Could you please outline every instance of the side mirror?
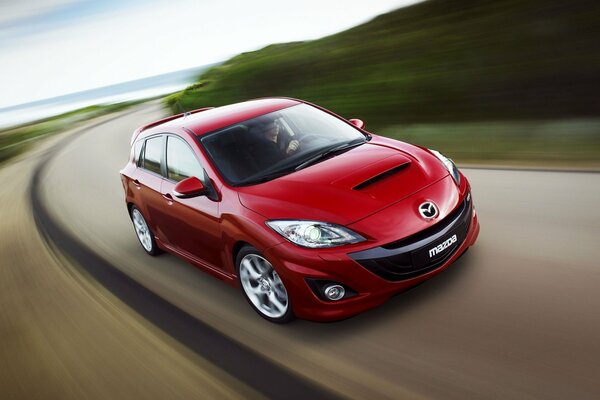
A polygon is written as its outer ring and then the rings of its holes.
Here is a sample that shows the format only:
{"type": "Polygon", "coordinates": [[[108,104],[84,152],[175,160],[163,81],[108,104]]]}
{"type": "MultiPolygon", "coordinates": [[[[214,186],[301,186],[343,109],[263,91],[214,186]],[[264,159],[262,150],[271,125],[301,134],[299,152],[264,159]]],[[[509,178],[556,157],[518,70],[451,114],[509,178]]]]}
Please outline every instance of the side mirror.
{"type": "Polygon", "coordinates": [[[365,125],[365,124],[362,120],[353,118],[348,121],[355,126],[360,129],[364,129],[365,125]]]}
{"type": "Polygon", "coordinates": [[[181,181],[175,185],[173,192],[176,197],[181,198],[188,198],[195,197],[207,194],[207,189],[200,180],[196,177],[192,176],[181,181]]]}

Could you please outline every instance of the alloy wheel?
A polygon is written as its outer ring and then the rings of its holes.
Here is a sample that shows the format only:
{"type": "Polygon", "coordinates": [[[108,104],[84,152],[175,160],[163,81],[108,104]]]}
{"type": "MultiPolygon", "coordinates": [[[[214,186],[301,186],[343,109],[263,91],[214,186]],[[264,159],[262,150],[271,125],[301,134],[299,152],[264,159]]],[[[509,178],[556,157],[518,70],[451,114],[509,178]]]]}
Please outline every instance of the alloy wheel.
{"type": "Polygon", "coordinates": [[[144,248],[147,252],[151,253],[153,249],[153,243],[151,233],[149,228],[145,220],[140,211],[136,207],[132,211],[132,218],[136,234],[140,242],[144,248]]]}
{"type": "Polygon", "coordinates": [[[289,305],[288,293],[284,285],[279,276],[269,261],[262,257],[256,254],[248,254],[241,259],[239,267],[240,280],[244,291],[250,301],[261,314],[272,319],[279,319],[284,317],[288,311],[289,305]]]}

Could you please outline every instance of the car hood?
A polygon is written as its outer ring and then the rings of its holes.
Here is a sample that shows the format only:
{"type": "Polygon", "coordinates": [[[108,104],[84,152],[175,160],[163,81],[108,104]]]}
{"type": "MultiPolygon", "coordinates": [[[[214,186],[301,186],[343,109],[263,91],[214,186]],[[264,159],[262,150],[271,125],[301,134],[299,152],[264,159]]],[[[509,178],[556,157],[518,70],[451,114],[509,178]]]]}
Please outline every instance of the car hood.
{"type": "Polygon", "coordinates": [[[376,136],[371,141],[334,157],[301,170],[265,183],[239,188],[239,198],[242,205],[262,215],[268,219],[300,219],[317,220],[347,225],[359,220],[402,200],[448,175],[448,171],[437,159],[424,149],[404,143],[376,136]]]}

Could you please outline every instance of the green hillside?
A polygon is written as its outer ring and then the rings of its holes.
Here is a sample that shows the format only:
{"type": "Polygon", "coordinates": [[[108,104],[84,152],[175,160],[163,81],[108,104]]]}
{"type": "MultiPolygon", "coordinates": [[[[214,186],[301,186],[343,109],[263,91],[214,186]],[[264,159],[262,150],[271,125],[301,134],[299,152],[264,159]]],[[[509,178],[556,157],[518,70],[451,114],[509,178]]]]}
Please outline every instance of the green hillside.
{"type": "Polygon", "coordinates": [[[18,126],[2,129],[0,129],[0,167],[7,161],[23,152],[33,143],[50,135],[63,132],[69,129],[73,129],[84,122],[103,115],[120,111],[142,102],[143,100],[138,101],[132,101],[103,105],[93,105],[36,121],[26,123],[18,126]]]}
{"type": "Polygon", "coordinates": [[[341,33],[313,41],[272,45],[257,51],[241,54],[203,74],[196,85],[168,98],[167,103],[177,112],[208,105],[220,105],[261,96],[292,96],[316,102],[345,116],[359,116],[378,126],[410,121],[442,121],[589,116],[600,115],[599,89],[600,85],[600,8],[598,1],[566,0],[462,1],[429,0],[423,3],[382,15],[367,23],[341,33]]]}
{"type": "Polygon", "coordinates": [[[580,0],[522,0],[470,1],[430,0],[413,6],[396,10],[357,27],[319,40],[271,45],[260,50],[241,54],[204,73],[195,84],[165,100],[175,113],[206,106],[216,106],[264,96],[286,96],[304,99],[324,106],[347,118],[356,117],[365,120],[369,129],[388,136],[426,145],[434,145],[460,161],[600,166],[600,2],[580,0]]]}

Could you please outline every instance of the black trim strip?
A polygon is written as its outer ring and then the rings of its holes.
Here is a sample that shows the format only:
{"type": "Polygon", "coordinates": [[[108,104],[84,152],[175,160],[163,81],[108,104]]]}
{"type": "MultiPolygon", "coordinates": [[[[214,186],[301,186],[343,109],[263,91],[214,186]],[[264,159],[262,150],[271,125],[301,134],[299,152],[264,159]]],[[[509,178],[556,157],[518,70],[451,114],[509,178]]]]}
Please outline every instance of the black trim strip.
{"type": "Polygon", "coordinates": [[[76,266],[89,274],[118,298],[153,324],[200,356],[222,369],[268,398],[303,399],[337,399],[336,395],[325,388],[299,376],[283,366],[275,363],[262,355],[223,334],[212,327],[173,305],[145,287],[118,269],[66,231],[53,219],[42,201],[42,174],[46,166],[58,150],[64,147],[74,135],[107,123],[123,116],[123,114],[77,131],[63,139],[49,150],[35,168],[29,188],[30,203],[36,225],[43,239],[50,245],[50,249],[63,253],[78,263],[76,266]]]}
{"type": "Polygon", "coordinates": [[[586,168],[579,169],[575,168],[571,169],[566,168],[562,169],[558,167],[550,167],[546,168],[542,167],[530,167],[522,166],[518,167],[504,166],[490,166],[480,165],[482,166],[474,165],[464,165],[460,164],[456,166],[458,166],[460,170],[466,169],[469,170],[478,170],[501,171],[529,172],[541,172],[564,173],[578,173],[595,174],[600,173],[600,169],[584,169],[586,168]]]}
{"type": "Polygon", "coordinates": [[[419,276],[437,268],[450,258],[462,244],[468,235],[471,219],[471,206],[470,195],[467,195],[463,201],[447,216],[436,224],[416,234],[382,246],[347,254],[353,259],[368,270],[386,280],[397,282],[419,276]],[[458,242],[452,246],[439,257],[434,259],[430,257],[423,262],[420,252],[445,236],[453,233],[458,236],[458,242]]]}
{"type": "Polygon", "coordinates": [[[399,165],[390,169],[371,178],[370,178],[363,182],[353,187],[353,190],[360,190],[364,188],[382,180],[399,172],[409,166],[411,162],[407,161],[399,165]]]}
{"type": "Polygon", "coordinates": [[[462,222],[469,221],[471,216],[470,209],[470,202],[465,199],[456,209],[443,219],[434,225],[406,238],[380,246],[347,254],[356,261],[375,259],[396,256],[410,252],[429,244],[447,234],[462,222]]]}

